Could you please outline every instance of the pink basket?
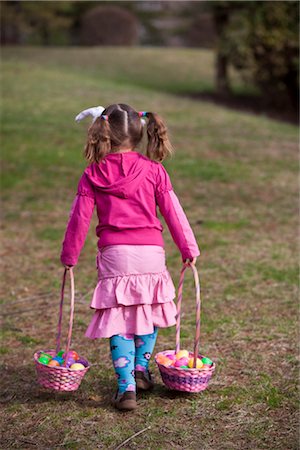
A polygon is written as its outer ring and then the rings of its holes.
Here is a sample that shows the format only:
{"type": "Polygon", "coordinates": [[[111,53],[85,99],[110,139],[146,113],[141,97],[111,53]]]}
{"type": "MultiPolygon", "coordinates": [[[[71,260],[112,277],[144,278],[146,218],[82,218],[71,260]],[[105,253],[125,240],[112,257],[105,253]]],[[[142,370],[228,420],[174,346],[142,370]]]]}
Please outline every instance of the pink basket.
{"type": "Polygon", "coordinates": [[[200,285],[199,276],[196,267],[189,263],[184,263],[181,271],[178,290],[177,312],[176,335],[176,349],[160,352],[155,355],[155,361],[159,369],[164,384],[169,388],[175,390],[189,392],[199,392],[205,390],[212,375],[215,369],[215,362],[208,368],[197,369],[196,364],[197,358],[203,358],[203,355],[199,355],[201,302],[200,293],[200,285]],[[175,354],[180,351],[180,322],[182,295],[185,271],[187,267],[191,268],[194,276],[196,296],[196,334],[194,344],[194,353],[189,353],[189,357],[194,357],[194,368],[185,369],[171,366],[168,367],[158,362],[158,357],[162,355],[175,354]]]}
{"type": "Polygon", "coordinates": [[[56,342],[56,350],[53,349],[44,351],[40,350],[34,354],[34,361],[36,369],[38,384],[45,388],[60,391],[74,391],[78,389],[83,378],[90,367],[90,365],[81,370],[76,370],[65,367],[66,366],[53,367],[43,364],[38,361],[40,354],[43,352],[48,354],[54,357],[60,350],[60,346],[62,319],[62,314],[66,276],[66,275],[69,270],[71,283],[71,307],[70,314],[69,329],[66,347],[66,353],[70,351],[72,331],[74,312],[74,298],[75,294],[73,269],[69,269],[65,269],[63,276],[61,291],[60,311],[59,313],[58,330],[56,342]]]}

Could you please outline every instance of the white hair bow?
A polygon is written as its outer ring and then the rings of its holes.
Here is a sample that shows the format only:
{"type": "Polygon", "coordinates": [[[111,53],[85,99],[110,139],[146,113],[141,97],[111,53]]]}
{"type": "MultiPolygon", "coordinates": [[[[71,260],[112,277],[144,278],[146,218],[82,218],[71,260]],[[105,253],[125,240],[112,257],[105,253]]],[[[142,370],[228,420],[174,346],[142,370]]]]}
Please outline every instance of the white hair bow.
{"type": "Polygon", "coordinates": [[[103,112],[105,108],[101,106],[96,106],[98,107],[92,107],[82,111],[75,117],[75,121],[78,122],[82,120],[86,117],[88,116],[92,116],[93,120],[93,122],[99,117],[100,117],[103,112]]]}
{"type": "MultiPolygon", "coordinates": [[[[101,116],[105,108],[101,106],[96,106],[98,107],[93,107],[86,109],[82,111],[75,117],[75,121],[78,122],[82,120],[88,116],[92,116],[93,120],[92,123],[94,123],[97,118],[101,116]]],[[[142,117],[141,119],[141,120],[143,127],[146,123],[146,122],[142,117]]]]}

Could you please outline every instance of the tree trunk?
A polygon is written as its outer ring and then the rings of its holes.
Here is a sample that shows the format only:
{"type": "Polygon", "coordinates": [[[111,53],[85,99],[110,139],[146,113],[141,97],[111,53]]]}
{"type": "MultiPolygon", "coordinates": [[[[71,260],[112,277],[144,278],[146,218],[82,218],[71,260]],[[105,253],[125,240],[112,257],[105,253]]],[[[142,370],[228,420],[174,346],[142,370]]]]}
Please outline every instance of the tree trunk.
{"type": "Polygon", "coordinates": [[[216,59],[215,66],[216,72],[215,76],[216,86],[216,91],[219,95],[224,96],[228,96],[230,93],[230,86],[228,74],[228,59],[226,55],[224,50],[225,34],[226,27],[228,23],[229,19],[230,9],[230,4],[228,7],[228,2],[220,3],[222,2],[216,2],[212,10],[218,40],[216,54],[216,59]]]}
{"type": "Polygon", "coordinates": [[[228,96],[230,93],[230,89],[228,75],[228,63],[227,56],[223,55],[220,51],[218,51],[216,57],[216,91],[219,95],[224,96],[228,96]]]}

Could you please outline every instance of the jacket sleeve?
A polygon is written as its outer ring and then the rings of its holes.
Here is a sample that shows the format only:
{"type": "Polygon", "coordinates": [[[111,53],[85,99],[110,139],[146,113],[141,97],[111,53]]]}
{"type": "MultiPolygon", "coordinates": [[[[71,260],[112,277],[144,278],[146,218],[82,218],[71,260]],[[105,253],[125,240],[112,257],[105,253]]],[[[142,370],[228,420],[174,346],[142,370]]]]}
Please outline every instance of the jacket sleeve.
{"type": "Polygon", "coordinates": [[[200,251],[195,237],[185,213],[174,191],[168,174],[162,164],[159,164],[156,183],[156,202],[162,215],[166,222],[174,241],[182,255],[182,260],[191,259],[200,255],[200,251]]]}
{"type": "Polygon", "coordinates": [[[62,264],[73,266],[77,264],[79,256],[85,241],[89,228],[95,204],[95,196],[93,188],[86,174],[84,173],[79,181],[76,195],[72,204],[65,234],[62,244],[61,255],[60,257],[62,264]]]}

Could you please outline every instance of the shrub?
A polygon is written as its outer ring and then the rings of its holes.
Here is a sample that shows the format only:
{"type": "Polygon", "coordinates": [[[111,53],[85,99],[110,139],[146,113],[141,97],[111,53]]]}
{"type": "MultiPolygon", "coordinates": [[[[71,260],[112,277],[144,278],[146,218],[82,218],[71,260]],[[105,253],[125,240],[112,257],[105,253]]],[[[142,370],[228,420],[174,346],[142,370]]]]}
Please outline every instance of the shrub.
{"type": "Polygon", "coordinates": [[[137,43],[138,39],[138,22],[134,14],[121,7],[115,6],[98,6],[87,11],[82,18],[80,36],[82,45],[133,45],[137,43]]]}

